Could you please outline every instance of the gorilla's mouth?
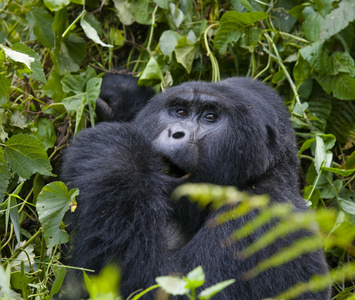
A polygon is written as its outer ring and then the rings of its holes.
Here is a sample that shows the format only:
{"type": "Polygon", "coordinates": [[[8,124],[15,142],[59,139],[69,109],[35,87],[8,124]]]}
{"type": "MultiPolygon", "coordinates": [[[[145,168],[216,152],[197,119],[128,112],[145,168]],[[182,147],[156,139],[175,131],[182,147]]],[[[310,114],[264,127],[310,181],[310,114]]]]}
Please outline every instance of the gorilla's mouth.
{"type": "Polygon", "coordinates": [[[165,157],[163,157],[163,159],[166,169],[165,167],[164,173],[170,176],[171,177],[179,179],[185,179],[189,177],[192,174],[182,169],[171,161],[169,158],[165,157]]]}

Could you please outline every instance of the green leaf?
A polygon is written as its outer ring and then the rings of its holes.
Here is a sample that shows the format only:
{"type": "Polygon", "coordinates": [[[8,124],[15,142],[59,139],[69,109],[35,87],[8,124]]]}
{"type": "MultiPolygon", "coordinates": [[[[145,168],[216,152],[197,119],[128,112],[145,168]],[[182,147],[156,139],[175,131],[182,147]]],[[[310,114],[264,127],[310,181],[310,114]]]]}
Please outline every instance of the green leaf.
{"type": "MultiPolygon", "coordinates": [[[[20,234],[21,228],[19,214],[18,208],[19,209],[17,201],[15,197],[10,195],[8,198],[8,205],[10,209],[10,214],[11,222],[13,226],[17,242],[18,243],[22,242],[21,241],[21,232],[20,234]]],[[[14,194],[19,194],[15,192],[14,192],[14,194]]]]}
{"type": "Polygon", "coordinates": [[[323,166],[323,162],[325,167],[329,167],[331,161],[331,157],[330,157],[332,154],[329,150],[333,147],[336,141],[336,139],[333,135],[329,134],[326,135],[324,134],[321,135],[317,134],[316,139],[315,158],[314,163],[315,161],[315,168],[318,174],[319,174],[321,166],[323,166]]]}
{"type": "MultiPolygon", "coordinates": [[[[337,196],[338,195],[340,190],[342,189],[343,185],[341,180],[337,180],[333,182],[331,186],[328,182],[328,180],[326,183],[322,188],[320,191],[320,197],[324,199],[331,199],[337,196]]],[[[326,178],[325,176],[322,178],[326,178]]]]}
{"type": "Polygon", "coordinates": [[[12,136],[6,143],[5,146],[5,159],[8,165],[20,176],[24,178],[29,179],[32,174],[39,173],[46,176],[52,176],[51,170],[52,170],[47,154],[45,150],[41,141],[32,136],[21,134],[12,136]]]}
{"type": "Polygon", "coordinates": [[[179,63],[183,65],[186,70],[188,74],[190,74],[196,51],[196,44],[191,41],[186,37],[188,36],[185,36],[180,39],[179,39],[174,51],[175,53],[176,59],[179,63]]]}
{"type": "Polygon", "coordinates": [[[230,44],[234,45],[239,40],[242,35],[242,32],[235,29],[235,31],[228,31],[228,33],[226,33],[221,31],[221,34],[218,34],[219,30],[217,33],[214,40],[214,44],[215,48],[219,49],[220,54],[224,54],[227,50],[228,45],[230,44]],[[223,37],[222,35],[223,33],[223,37]]]}
{"type": "Polygon", "coordinates": [[[6,96],[9,90],[10,90],[11,84],[11,78],[8,78],[4,75],[0,75],[0,97],[5,96],[6,96]]]}
{"type": "Polygon", "coordinates": [[[240,3],[251,12],[255,11],[254,10],[252,6],[248,1],[249,0],[239,0],[240,3]]]}
{"type": "Polygon", "coordinates": [[[1,266],[0,269],[0,285],[1,291],[5,292],[4,293],[5,299],[16,299],[17,297],[14,292],[10,289],[10,271],[11,267],[8,267],[5,273],[4,267],[1,266]]]}
{"type": "Polygon", "coordinates": [[[349,73],[353,78],[355,74],[354,61],[350,54],[347,52],[336,51],[331,54],[332,64],[333,70],[327,75],[336,75],[340,73],[341,72],[345,73],[349,73]]]}
{"type": "Polygon", "coordinates": [[[303,191],[304,195],[304,199],[311,202],[312,203],[312,207],[317,207],[318,202],[320,198],[320,191],[318,188],[314,188],[314,186],[312,185],[308,185],[303,191]],[[312,195],[311,193],[312,191],[312,195]]]}
{"type": "Polygon", "coordinates": [[[159,65],[155,59],[154,57],[151,57],[148,62],[148,63],[145,68],[138,81],[138,84],[142,86],[149,85],[150,85],[157,80],[164,82],[164,78],[161,70],[159,65]]]}
{"type": "MultiPolygon", "coordinates": [[[[286,78],[285,71],[282,69],[281,69],[277,71],[274,75],[272,79],[272,83],[277,84],[281,82],[286,78]]],[[[308,103],[307,106],[308,108],[308,103]]]]}
{"type": "Polygon", "coordinates": [[[26,14],[26,18],[28,21],[30,26],[38,40],[42,45],[48,48],[54,48],[54,33],[52,29],[53,19],[52,15],[46,10],[39,7],[34,7],[26,14]]]}
{"type": "Polygon", "coordinates": [[[355,0],[344,0],[339,2],[339,6],[326,16],[321,30],[320,37],[321,39],[325,40],[338,33],[343,29],[348,26],[349,22],[353,22],[355,19],[355,0]]]}
{"type": "Polygon", "coordinates": [[[183,37],[178,33],[177,32],[170,30],[166,30],[168,31],[164,31],[160,38],[159,42],[160,44],[160,48],[163,54],[169,56],[170,58],[173,51],[174,51],[175,47],[178,43],[178,41],[183,37]]]}
{"type": "Polygon", "coordinates": [[[240,40],[240,46],[243,48],[248,49],[250,53],[253,53],[257,45],[261,38],[262,32],[263,31],[259,28],[251,27],[253,28],[247,28],[242,36],[240,40]]]}
{"type": "Polygon", "coordinates": [[[100,299],[105,300],[105,299],[109,300],[110,299],[114,300],[118,299],[117,294],[118,289],[117,288],[120,284],[120,273],[117,267],[111,265],[107,265],[100,273],[99,275],[95,275],[91,277],[90,284],[89,295],[90,293],[90,299],[100,299]]]}
{"type": "Polygon", "coordinates": [[[175,4],[171,3],[169,3],[170,13],[171,20],[176,28],[179,28],[184,18],[184,14],[183,13],[175,4]]]}
{"type": "Polygon", "coordinates": [[[329,59],[329,52],[326,48],[323,41],[316,41],[310,45],[303,48],[299,51],[302,56],[309,64],[313,69],[321,73],[326,74],[332,69],[330,64],[331,62],[329,59]]]}
{"type": "Polygon", "coordinates": [[[2,203],[5,193],[7,189],[8,184],[11,177],[11,173],[5,161],[4,152],[3,148],[0,148],[0,203],[2,203]]]}
{"type": "Polygon", "coordinates": [[[319,82],[322,87],[328,94],[332,93],[335,98],[342,100],[355,100],[355,78],[354,78],[347,74],[342,73],[335,76],[330,76],[324,75],[316,76],[317,81],[319,82]]]}
{"type": "Polygon", "coordinates": [[[289,14],[287,10],[292,8],[299,3],[295,0],[278,0],[276,4],[275,2],[274,8],[271,12],[271,16],[270,21],[272,21],[275,27],[276,28],[281,31],[289,33],[293,28],[297,21],[297,18],[294,17],[290,14],[289,14]]]}
{"type": "MultiPolygon", "coordinates": [[[[57,70],[60,74],[64,74],[67,71],[71,72],[75,72],[79,70],[79,64],[82,62],[86,55],[86,41],[81,37],[73,33],[68,36],[70,37],[65,38],[61,44],[59,56],[59,64],[57,70]]],[[[56,58],[51,55],[53,61],[56,61],[56,58]]]]}
{"type": "Polygon", "coordinates": [[[233,279],[225,281],[216,284],[203,290],[198,296],[199,299],[209,299],[227,287],[233,284],[236,281],[233,279]]]}
{"type": "Polygon", "coordinates": [[[36,207],[43,230],[43,234],[48,248],[50,248],[68,241],[68,235],[64,230],[60,228],[65,212],[69,210],[70,204],[71,202],[79,193],[78,189],[73,189],[68,192],[66,185],[62,182],[56,181],[58,182],[51,182],[44,187],[38,196],[37,200],[36,207]]]}
{"type": "Polygon", "coordinates": [[[327,171],[343,176],[349,176],[354,173],[355,173],[355,169],[347,169],[347,170],[336,168],[326,167],[322,167],[323,170],[327,171]]]}
{"type": "Polygon", "coordinates": [[[154,6],[155,6],[154,2],[149,0],[132,0],[131,3],[131,11],[134,16],[136,22],[140,24],[150,25],[152,22],[152,15],[154,10],[154,6]]]}
{"type": "Polygon", "coordinates": [[[86,85],[87,100],[87,104],[93,105],[95,104],[98,97],[99,97],[102,80],[102,78],[95,77],[90,79],[89,79],[86,85]]]}
{"type": "Polygon", "coordinates": [[[70,1],[68,0],[44,0],[44,3],[47,7],[49,9],[52,11],[56,11],[60,10],[65,7],[69,5],[70,3],[70,1]]]}
{"type": "Polygon", "coordinates": [[[135,18],[132,12],[131,7],[131,3],[130,3],[126,0],[113,0],[114,4],[115,7],[117,11],[117,15],[120,21],[125,25],[130,25],[135,22],[135,18]]]}
{"type": "MultiPolygon", "coordinates": [[[[302,117],[303,115],[303,114],[308,107],[309,106],[307,102],[305,102],[300,105],[297,103],[296,103],[292,112],[293,115],[298,115],[296,116],[302,117]]],[[[275,77],[277,74],[276,72],[275,77]]],[[[273,80],[274,82],[274,79],[273,80]]]]}
{"type": "Polygon", "coordinates": [[[307,6],[303,11],[303,16],[306,20],[302,23],[302,27],[305,35],[308,40],[313,41],[319,40],[320,34],[322,29],[321,28],[324,22],[324,19],[318,12],[314,11],[313,7],[311,6],[307,6]]]}
{"type": "Polygon", "coordinates": [[[42,142],[44,146],[45,150],[47,150],[50,148],[54,147],[57,138],[53,124],[50,120],[44,118],[40,118],[36,123],[38,130],[37,132],[42,139],[42,142]]]}
{"type": "Polygon", "coordinates": [[[64,97],[64,93],[62,87],[61,81],[63,77],[60,75],[55,71],[53,71],[50,75],[45,85],[43,86],[42,91],[44,91],[47,96],[52,98],[55,102],[60,102],[64,97]]]}
{"type": "Polygon", "coordinates": [[[235,43],[240,37],[245,27],[268,17],[268,14],[264,12],[256,12],[240,13],[236,11],[229,11],[224,14],[221,18],[219,27],[214,39],[214,46],[221,51],[219,53],[224,53],[228,44],[231,43],[235,43]]]}
{"type": "Polygon", "coordinates": [[[342,199],[338,201],[338,202],[342,210],[352,215],[355,215],[355,203],[351,201],[343,199],[342,199]]]}
{"type": "Polygon", "coordinates": [[[63,99],[63,104],[68,113],[73,113],[77,110],[78,110],[80,106],[84,103],[86,99],[85,96],[86,96],[85,93],[80,93],[82,94],[79,94],[63,99]]]}
{"type": "Polygon", "coordinates": [[[20,243],[21,238],[20,240],[21,233],[20,235],[21,228],[19,219],[19,215],[17,201],[15,196],[16,196],[20,193],[24,183],[24,181],[23,181],[16,187],[15,191],[12,192],[7,199],[6,221],[5,231],[7,232],[8,218],[10,217],[13,225],[16,237],[18,243],[20,243]]]}
{"type": "Polygon", "coordinates": [[[169,8],[169,1],[167,0],[153,0],[154,2],[155,3],[160,7],[166,10],[170,9],[169,8]]]}
{"type": "Polygon", "coordinates": [[[82,73],[78,75],[75,75],[69,74],[63,77],[62,81],[61,79],[62,87],[63,91],[67,94],[71,92],[75,94],[79,94],[83,92],[86,85],[89,79],[94,78],[97,76],[95,71],[92,67],[88,67],[87,71],[82,73]]]}
{"type": "Polygon", "coordinates": [[[350,156],[349,155],[346,159],[345,165],[346,169],[351,169],[355,168],[355,151],[351,153],[350,156]]]}
{"type": "Polygon", "coordinates": [[[36,60],[32,57],[28,55],[21,52],[15,51],[7,47],[0,45],[6,56],[15,61],[23,63],[30,69],[30,64],[36,60]]]}
{"type": "Polygon", "coordinates": [[[187,294],[189,291],[186,287],[185,289],[186,281],[183,279],[171,276],[162,276],[155,278],[156,282],[160,285],[160,287],[168,293],[174,296],[187,294]]]}
{"type": "Polygon", "coordinates": [[[201,266],[199,266],[188,273],[185,280],[187,281],[187,283],[185,287],[190,290],[195,289],[201,286],[205,283],[205,275],[203,270],[201,266]]]}
{"type": "Polygon", "coordinates": [[[33,74],[29,74],[28,77],[46,84],[46,80],[42,66],[40,62],[40,56],[34,51],[32,49],[21,43],[16,43],[18,44],[13,45],[12,49],[30,56],[33,59],[30,64],[30,68],[33,74]]]}
{"type": "Polygon", "coordinates": [[[113,47],[113,46],[102,42],[96,30],[83,18],[81,18],[80,21],[80,23],[87,37],[94,41],[95,43],[99,44],[104,47],[113,47]]]}
{"type": "Polygon", "coordinates": [[[298,150],[298,154],[299,156],[313,144],[316,140],[315,138],[311,138],[311,139],[306,140],[302,145],[299,151],[298,150]]]}
{"type": "Polygon", "coordinates": [[[53,283],[49,297],[51,300],[53,296],[58,293],[61,287],[65,277],[67,271],[65,267],[62,267],[57,275],[56,275],[54,283],[53,283]]]}

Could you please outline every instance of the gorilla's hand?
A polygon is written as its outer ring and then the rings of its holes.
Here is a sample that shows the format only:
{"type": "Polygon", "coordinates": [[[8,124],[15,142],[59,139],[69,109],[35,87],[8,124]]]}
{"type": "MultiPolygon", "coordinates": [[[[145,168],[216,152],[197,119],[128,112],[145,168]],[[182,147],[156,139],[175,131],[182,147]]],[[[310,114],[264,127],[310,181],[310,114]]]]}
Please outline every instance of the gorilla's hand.
{"type": "Polygon", "coordinates": [[[138,111],[142,109],[150,98],[154,95],[153,89],[145,87],[139,87],[137,84],[137,78],[127,74],[111,73],[107,73],[104,77],[101,88],[101,92],[97,102],[96,112],[100,121],[110,121],[127,122],[131,121],[138,111]]]}

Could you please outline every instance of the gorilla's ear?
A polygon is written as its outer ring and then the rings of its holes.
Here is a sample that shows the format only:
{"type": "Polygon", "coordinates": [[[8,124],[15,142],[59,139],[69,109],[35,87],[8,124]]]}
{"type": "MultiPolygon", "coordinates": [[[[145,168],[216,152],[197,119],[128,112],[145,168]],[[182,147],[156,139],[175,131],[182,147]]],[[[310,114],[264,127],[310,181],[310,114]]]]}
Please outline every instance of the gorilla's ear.
{"type": "Polygon", "coordinates": [[[113,117],[113,111],[109,104],[104,100],[100,97],[98,97],[96,104],[96,112],[100,120],[111,120],[113,117]]]}
{"type": "Polygon", "coordinates": [[[269,150],[273,153],[275,153],[277,150],[279,146],[278,143],[278,131],[274,130],[276,129],[270,126],[271,125],[266,125],[267,135],[267,145],[269,150]]]}

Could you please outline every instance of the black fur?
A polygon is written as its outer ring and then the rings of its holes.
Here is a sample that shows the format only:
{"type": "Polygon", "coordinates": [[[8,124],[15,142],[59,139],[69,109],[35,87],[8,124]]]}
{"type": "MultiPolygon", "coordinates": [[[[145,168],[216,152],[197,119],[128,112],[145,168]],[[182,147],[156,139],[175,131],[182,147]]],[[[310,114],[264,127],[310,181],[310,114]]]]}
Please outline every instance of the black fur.
{"type": "Polygon", "coordinates": [[[130,75],[117,73],[106,73],[104,76],[101,88],[101,92],[99,97],[97,100],[97,106],[96,110],[99,121],[113,121],[126,122],[132,120],[139,110],[141,110],[150,98],[153,97],[154,93],[153,89],[149,87],[139,87],[137,84],[137,78],[130,75]]]}
{"type": "MultiPolygon", "coordinates": [[[[244,299],[257,300],[275,296],[298,282],[308,281],[313,274],[323,274],[328,271],[323,254],[319,251],[309,254],[276,268],[264,272],[252,280],[243,280],[242,274],[296,239],[310,234],[306,232],[299,232],[278,241],[247,259],[237,259],[234,254],[259,238],[271,225],[266,226],[254,234],[229,247],[222,246],[222,241],[236,229],[255,216],[255,212],[217,227],[207,226],[208,220],[216,216],[217,212],[207,210],[201,211],[185,199],[173,204],[170,196],[175,187],[185,182],[202,182],[233,186],[254,194],[269,194],[272,202],[292,202],[297,210],[303,211],[307,208],[298,191],[298,166],[294,135],[287,112],[278,96],[264,84],[247,78],[231,78],[218,83],[193,82],[180,85],[155,96],[138,114],[132,123],[104,123],[80,133],[65,155],[63,175],[72,187],[78,187],[80,191],[77,210],[73,218],[75,233],[73,244],[72,264],[100,271],[108,262],[120,264],[122,271],[121,292],[126,297],[136,290],[146,288],[153,284],[156,276],[178,273],[184,274],[201,264],[206,274],[206,287],[224,280],[235,278],[237,282],[212,298],[221,300],[244,299]],[[177,165],[183,171],[178,176],[171,171],[177,165]]],[[[299,299],[329,299],[329,289],[315,294],[309,293],[302,295],[299,299]]],[[[153,291],[142,299],[154,299],[153,291]]]]}

